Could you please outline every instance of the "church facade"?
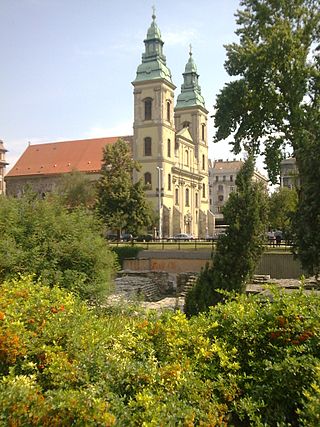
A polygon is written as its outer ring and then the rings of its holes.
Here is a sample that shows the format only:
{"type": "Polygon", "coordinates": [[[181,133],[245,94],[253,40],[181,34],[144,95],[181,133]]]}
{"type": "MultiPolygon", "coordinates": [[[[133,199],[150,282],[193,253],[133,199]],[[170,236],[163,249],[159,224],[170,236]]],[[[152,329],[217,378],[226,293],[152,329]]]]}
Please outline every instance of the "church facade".
{"type": "Polygon", "coordinates": [[[145,185],[147,196],[158,210],[160,217],[159,236],[171,236],[177,233],[187,233],[201,238],[211,233],[214,227],[214,218],[209,209],[207,119],[208,114],[198,81],[199,75],[190,49],[189,57],[183,75],[184,80],[175,104],[174,94],[176,87],[173,83],[170,70],[166,63],[166,58],[163,52],[163,43],[160,31],[157,25],[154,13],[151,25],[144,40],[145,48],[141,63],[137,69],[136,78],[132,83],[134,87],[134,117],[133,156],[142,166],[141,171],[133,179],[142,178],[145,185]]]}
{"type": "MultiPolygon", "coordinates": [[[[175,102],[175,87],[163,51],[163,43],[154,13],[144,42],[145,48],[133,84],[134,111],[133,136],[124,137],[132,148],[132,157],[141,164],[141,170],[133,175],[134,180],[142,179],[145,186],[146,196],[152,203],[159,216],[158,237],[167,237],[179,233],[188,233],[200,238],[212,235],[214,227],[214,215],[210,212],[209,201],[207,122],[208,114],[198,81],[199,77],[191,50],[185,68],[181,90],[175,102]]],[[[103,153],[104,138],[87,140],[58,142],[45,144],[30,145],[6,176],[7,194],[16,196],[21,193],[23,185],[27,183],[40,194],[51,192],[62,174],[77,170],[91,175],[94,179],[98,179],[103,153]]],[[[112,143],[111,138],[105,138],[106,143],[112,143]]]]}

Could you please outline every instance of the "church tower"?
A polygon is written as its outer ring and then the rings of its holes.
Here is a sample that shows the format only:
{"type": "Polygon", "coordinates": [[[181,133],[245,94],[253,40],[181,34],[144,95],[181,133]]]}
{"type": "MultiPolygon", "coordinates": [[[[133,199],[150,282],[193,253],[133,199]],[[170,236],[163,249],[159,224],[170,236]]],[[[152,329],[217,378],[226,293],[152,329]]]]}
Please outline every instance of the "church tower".
{"type": "Polygon", "coordinates": [[[146,39],[144,40],[145,51],[142,55],[142,61],[137,69],[136,78],[132,83],[134,87],[134,126],[133,158],[141,164],[141,171],[134,177],[135,181],[141,177],[145,185],[146,195],[152,202],[159,214],[159,228],[158,233],[159,237],[168,236],[171,231],[169,226],[170,218],[164,219],[163,210],[163,205],[172,205],[173,196],[171,170],[173,163],[175,137],[174,118],[174,92],[175,86],[172,81],[171,73],[166,64],[166,58],[163,52],[163,43],[160,31],[157,25],[155,13],[153,13],[151,26],[148,30],[146,39]]]}
{"type": "Polygon", "coordinates": [[[4,141],[0,140],[0,195],[3,194],[5,194],[5,185],[4,176],[5,168],[8,164],[5,159],[5,154],[7,151],[4,147],[3,142],[4,141]]]}
{"type": "MultiPolygon", "coordinates": [[[[183,146],[180,162],[184,168],[188,161],[186,157],[191,155],[193,159],[193,163],[190,170],[192,177],[191,182],[185,181],[183,185],[190,185],[183,190],[186,195],[189,191],[189,197],[191,198],[190,207],[193,213],[191,216],[192,228],[200,237],[204,237],[209,234],[214,226],[209,210],[208,154],[207,127],[207,116],[208,114],[198,81],[199,77],[190,46],[189,57],[183,76],[184,81],[181,87],[181,92],[178,96],[175,111],[175,124],[177,135],[176,139],[178,144],[183,146]]],[[[189,222],[188,213],[184,218],[184,223],[189,222]]]]}

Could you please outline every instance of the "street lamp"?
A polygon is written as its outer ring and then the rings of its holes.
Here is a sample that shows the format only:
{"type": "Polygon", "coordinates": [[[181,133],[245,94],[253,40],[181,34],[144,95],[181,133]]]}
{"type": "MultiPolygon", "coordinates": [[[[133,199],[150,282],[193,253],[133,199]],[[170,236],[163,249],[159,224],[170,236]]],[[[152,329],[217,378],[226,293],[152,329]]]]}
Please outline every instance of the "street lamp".
{"type": "Polygon", "coordinates": [[[161,200],[162,190],[162,186],[161,173],[163,170],[164,169],[158,166],[157,165],[158,173],[158,202],[159,220],[159,239],[162,239],[162,205],[161,200]]]}

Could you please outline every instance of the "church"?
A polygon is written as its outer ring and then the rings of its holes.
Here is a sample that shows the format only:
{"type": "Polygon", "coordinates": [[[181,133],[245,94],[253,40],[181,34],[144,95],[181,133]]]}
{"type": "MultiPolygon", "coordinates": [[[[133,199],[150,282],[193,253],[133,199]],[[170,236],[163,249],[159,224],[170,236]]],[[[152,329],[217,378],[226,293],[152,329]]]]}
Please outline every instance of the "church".
{"type": "Polygon", "coordinates": [[[145,186],[146,195],[159,215],[159,225],[158,236],[168,237],[178,233],[187,233],[200,238],[212,235],[214,228],[214,215],[210,212],[209,201],[207,124],[208,114],[199,84],[199,74],[190,48],[189,56],[185,68],[180,92],[175,100],[175,87],[163,50],[164,43],[153,12],[152,21],[145,39],[141,62],[137,68],[136,76],[132,83],[134,104],[133,135],[29,145],[20,158],[6,176],[6,190],[8,195],[18,196],[27,184],[41,195],[53,190],[62,174],[77,170],[88,174],[94,180],[98,180],[104,145],[113,143],[119,138],[125,139],[131,148],[133,158],[141,164],[141,170],[133,175],[133,180],[142,179],[145,186]]]}

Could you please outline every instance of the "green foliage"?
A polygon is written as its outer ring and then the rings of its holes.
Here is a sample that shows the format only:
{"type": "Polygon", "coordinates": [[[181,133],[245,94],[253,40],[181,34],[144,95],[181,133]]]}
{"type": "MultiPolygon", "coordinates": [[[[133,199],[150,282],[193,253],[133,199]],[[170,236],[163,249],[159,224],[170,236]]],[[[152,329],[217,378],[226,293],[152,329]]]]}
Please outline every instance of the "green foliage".
{"type": "Polygon", "coordinates": [[[195,285],[186,296],[185,311],[190,316],[206,310],[224,298],[219,289],[240,292],[244,291],[245,285],[252,276],[263,251],[267,221],[268,209],[267,196],[265,191],[259,183],[253,182],[254,162],[253,156],[249,156],[238,175],[235,182],[237,191],[231,194],[223,212],[225,220],[229,225],[226,235],[219,238],[211,267],[207,266],[201,273],[195,285]]]}
{"type": "Polygon", "coordinates": [[[139,252],[144,249],[142,247],[125,245],[127,246],[113,246],[112,248],[112,252],[114,252],[117,256],[118,261],[121,267],[123,267],[123,260],[129,258],[136,258],[139,252]]]}
{"type": "Polygon", "coordinates": [[[133,184],[133,176],[135,171],[139,170],[139,166],[137,162],[133,160],[129,145],[124,141],[120,139],[114,144],[106,146],[104,150],[102,171],[102,175],[98,182],[98,195],[97,208],[100,215],[108,228],[118,230],[119,236],[122,230],[126,230],[134,234],[139,234],[140,231],[152,224],[152,209],[145,197],[143,186],[141,180],[133,184]]]}
{"type": "Polygon", "coordinates": [[[241,0],[241,8],[237,14],[237,29],[236,33],[239,37],[239,43],[233,43],[226,46],[227,56],[225,67],[229,75],[237,78],[223,88],[216,101],[215,126],[217,130],[216,137],[217,141],[233,136],[233,150],[237,153],[249,147],[256,153],[262,151],[261,147],[265,145],[266,162],[271,180],[275,184],[279,171],[279,164],[282,158],[281,151],[288,144],[295,150],[299,148],[301,141],[300,129],[310,130],[310,115],[318,109],[318,105],[313,100],[318,97],[319,73],[317,53],[314,49],[319,42],[320,0],[285,0],[281,1],[265,0],[241,0]]]}
{"type": "Polygon", "coordinates": [[[236,425],[272,426],[279,425],[318,425],[319,415],[319,343],[320,325],[319,296],[299,292],[286,294],[271,289],[272,301],[260,297],[240,295],[214,307],[207,313],[189,320],[179,312],[156,314],[152,312],[138,315],[129,314],[99,316],[71,294],[59,288],[49,288],[26,277],[2,284],[0,298],[0,424],[22,426],[63,426],[186,425],[190,426],[203,425],[217,426],[236,425]]]}
{"type": "Polygon", "coordinates": [[[96,196],[96,192],[95,183],[90,180],[89,176],[85,174],[78,171],[72,171],[71,173],[65,174],[60,178],[60,182],[55,190],[55,192],[60,198],[62,202],[67,208],[72,209],[79,207],[83,207],[88,208],[93,207],[95,202],[96,196]]]}
{"type": "Polygon", "coordinates": [[[272,193],[269,199],[269,224],[270,228],[275,229],[282,230],[286,236],[292,236],[292,221],[293,217],[296,212],[298,203],[298,195],[296,189],[291,189],[284,187],[278,189],[272,193]]]}
{"type": "Polygon", "coordinates": [[[103,295],[109,288],[114,268],[114,258],[105,241],[101,236],[101,226],[92,214],[79,209],[70,212],[55,200],[40,200],[29,195],[19,199],[0,197],[0,280],[15,276],[19,273],[26,274],[30,273],[42,278],[43,282],[49,285],[59,284],[78,294],[83,298],[96,298],[103,295]]]}

